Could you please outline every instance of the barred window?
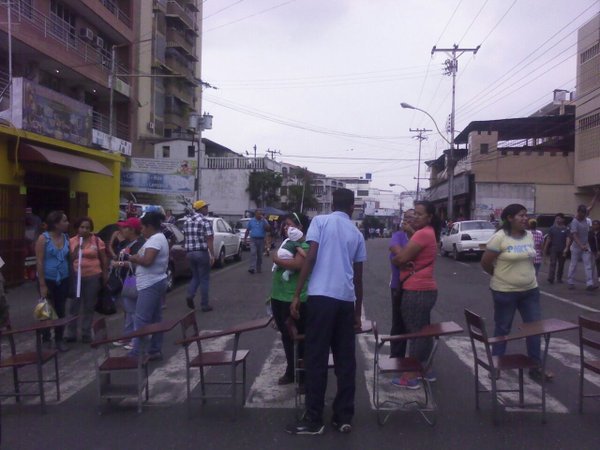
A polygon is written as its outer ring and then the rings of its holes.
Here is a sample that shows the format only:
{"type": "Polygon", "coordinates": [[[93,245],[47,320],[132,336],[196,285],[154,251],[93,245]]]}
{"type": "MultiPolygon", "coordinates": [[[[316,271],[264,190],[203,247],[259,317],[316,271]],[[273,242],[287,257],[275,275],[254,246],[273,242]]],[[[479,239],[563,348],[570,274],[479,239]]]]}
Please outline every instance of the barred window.
{"type": "Polygon", "coordinates": [[[598,127],[600,124],[600,113],[596,113],[579,120],[579,131],[584,131],[593,128],[598,127]]]}
{"type": "Polygon", "coordinates": [[[600,42],[597,42],[591,47],[580,54],[580,64],[582,64],[586,62],[596,56],[600,51],[600,42]]]}

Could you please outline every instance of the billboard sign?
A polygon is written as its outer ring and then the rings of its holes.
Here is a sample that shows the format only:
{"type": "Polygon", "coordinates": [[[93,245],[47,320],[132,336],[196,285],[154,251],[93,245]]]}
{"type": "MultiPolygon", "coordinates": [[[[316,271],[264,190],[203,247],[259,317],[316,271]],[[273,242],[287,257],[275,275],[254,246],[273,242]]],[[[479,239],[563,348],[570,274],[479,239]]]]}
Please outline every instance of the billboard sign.
{"type": "Polygon", "coordinates": [[[64,95],[23,78],[14,78],[11,102],[13,121],[15,127],[60,140],[85,146],[89,146],[92,141],[92,107],[64,95]]]}

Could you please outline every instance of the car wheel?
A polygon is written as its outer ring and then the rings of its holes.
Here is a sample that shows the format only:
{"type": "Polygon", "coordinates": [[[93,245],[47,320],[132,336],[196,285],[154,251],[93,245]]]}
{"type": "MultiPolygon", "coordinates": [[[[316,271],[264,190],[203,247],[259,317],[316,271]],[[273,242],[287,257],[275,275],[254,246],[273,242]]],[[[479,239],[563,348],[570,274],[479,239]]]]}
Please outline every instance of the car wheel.
{"type": "Polygon", "coordinates": [[[215,262],[215,266],[219,268],[220,268],[224,267],[225,263],[225,249],[223,248],[221,248],[218,258],[215,262]]]}
{"type": "Polygon", "coordinates": [[[461,254],[457,249],[456,245],[454,245],[453,248],[453,255],[454,260],[459,261],[462,259],[462,255],[461,254]]]}
{"type": "Polygon", "coordinates": [[[240,261],[242,260],[242,256],[243,248],[241,243],[238,248],[238,252],[234,255],[234,260],[236,261],[240,261]]]}
{"type": "Polygon", "coordinates": [[[172,263],[169,263],[166,273],[167,275],[166,281],[167,279],[167,291],[171,291],[173,289],[174,285],[174,269],[172,263]]]}

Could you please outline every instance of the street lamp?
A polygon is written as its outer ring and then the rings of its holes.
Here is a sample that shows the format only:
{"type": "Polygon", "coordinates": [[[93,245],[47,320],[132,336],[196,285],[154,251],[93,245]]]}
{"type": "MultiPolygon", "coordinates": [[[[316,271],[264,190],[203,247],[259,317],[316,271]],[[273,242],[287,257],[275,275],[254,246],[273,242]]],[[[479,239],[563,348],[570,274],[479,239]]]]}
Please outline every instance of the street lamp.
{"type": "Polygon", "coordinates": [[[435,119],[427,111],[404,102],[399,105],[405,109],[411,109],[419,111],[427,115],[432,120],[439,135],[450,145],[448,161],[448,191],[447,214],[447,218],[451,219],[453,215],[453,211],[454,207],[453,203],[454,199],[454,146],[453,138],[451,142],[442,134],[435,119]]]}

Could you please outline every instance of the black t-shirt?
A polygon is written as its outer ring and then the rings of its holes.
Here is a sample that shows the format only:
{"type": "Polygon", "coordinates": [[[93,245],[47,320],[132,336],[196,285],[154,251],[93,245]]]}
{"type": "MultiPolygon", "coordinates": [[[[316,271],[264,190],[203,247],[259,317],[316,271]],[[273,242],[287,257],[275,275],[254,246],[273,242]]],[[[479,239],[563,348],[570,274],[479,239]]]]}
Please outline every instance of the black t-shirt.
{"type": "MultiPolygon", "coordinates": [[[[133,255],[137,254],[140,249],[141,249],[145,242],[145,238],[141,236],[132,244],[131,241],[124,240],[120,242],[115,253],[118,255],[123,250],[128,248],[129,252],[129,255],[133,255]]],[[[125,267],[121,271],[121,275],[123,278],[128,275],[129,269],[125,267]]]]}
{"type": "Polygon", "coordinates": [[[569,235],[569,229],[566,227],[560,227],[553,225],[548,232],[548,236],[551,240],[551,249],[555,251],[564,251],[566,244],[567,239],[569,235]]]}

